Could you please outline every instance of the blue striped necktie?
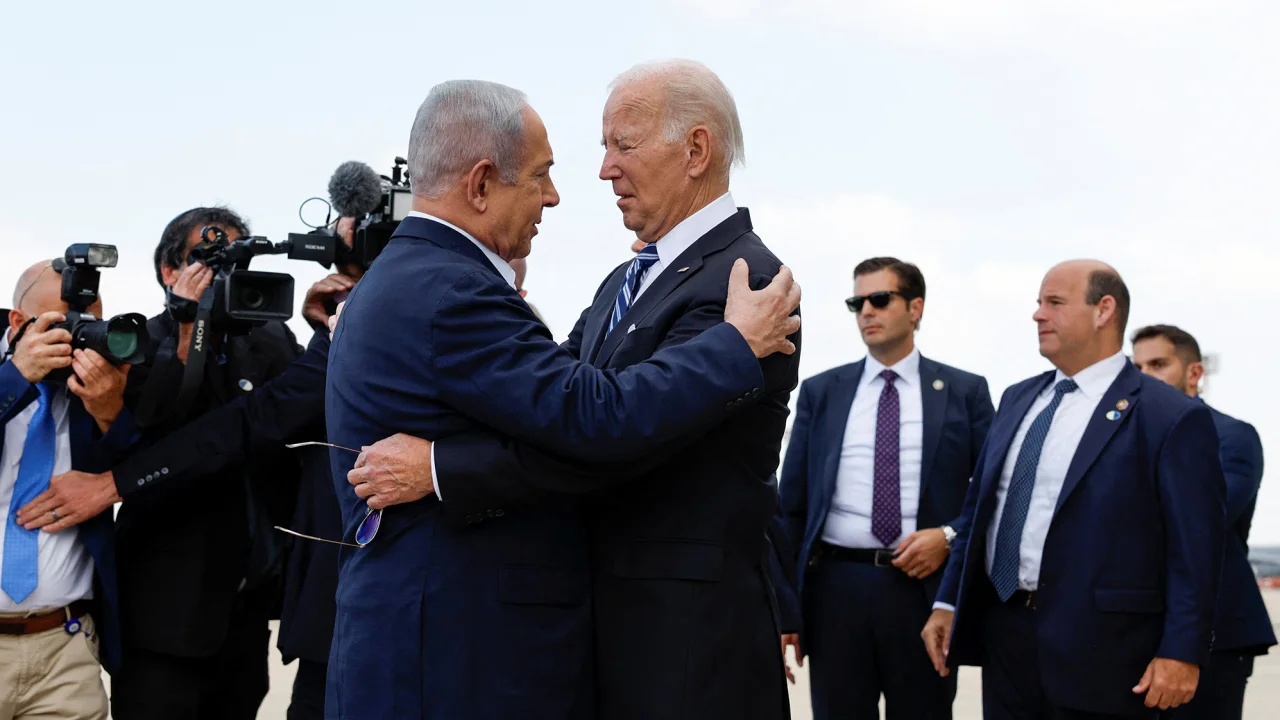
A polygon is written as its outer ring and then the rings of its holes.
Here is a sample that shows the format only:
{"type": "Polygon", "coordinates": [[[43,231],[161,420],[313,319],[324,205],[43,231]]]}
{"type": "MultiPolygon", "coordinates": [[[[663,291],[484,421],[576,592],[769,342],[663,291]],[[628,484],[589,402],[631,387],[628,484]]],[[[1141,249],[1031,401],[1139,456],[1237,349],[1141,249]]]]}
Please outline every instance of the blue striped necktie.
{"type": "Polygon", "coordinates": [[[17,523],[17,514],[20,509],[49,487],[55,459],[56,426],[52,410],[52,392],[47,384],[38,383],[39,395],[36,409],[28,427],[16,481],[7,516],[3,550],[3,568],[0,574],[0,588],[16,603],[20,604],[36,589],[38,582],[38,552],[39,530],[27,530],[17,523]]]}
{"type": "Polygon", "coordinates": [[[623,284],[615,300],[613,311],[606,335],[611,332],[632,305],[647,272],[659,259],[656,244],[650,242],[636,256],[627,270],[623,284]]]}
{"type": "Polygon", "coordinates": [[[1076,390],[1078,386],[1072,379],[1064,379],[1056,384],[1051,402],[1034,419],[1024,439],[1018,454],[1006,496],[1006,501],[997,532],[995,554],[990,573],[991,580],[1001,601],[1006,603],[1018,589],[1022,537],[1035,484],[1039,460],[1055,413],[1065,395],[1076,390]]]}

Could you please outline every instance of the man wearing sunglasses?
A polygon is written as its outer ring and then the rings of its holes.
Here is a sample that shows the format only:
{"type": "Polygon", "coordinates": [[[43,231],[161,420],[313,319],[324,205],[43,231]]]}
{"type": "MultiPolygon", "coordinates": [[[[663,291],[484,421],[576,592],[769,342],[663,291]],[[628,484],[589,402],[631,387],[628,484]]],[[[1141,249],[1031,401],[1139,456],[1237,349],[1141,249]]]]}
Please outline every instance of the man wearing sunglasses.
{"type": "Polygon", "coordinates": [[[891,717],[950,718],[956,680],[938,677],[919,642],[956,529],[961,525],[963,496],[994,411],[985,378],[922,357],[914,342],[925,308],[925,280],[918,267],[889,256],[866,259],[854,268],[854,295],[846,301],[868,350],[865,359],[819,374],[803,383],[781,477],[780,508],[790,540],[798,546],[797,590],[802,608],[803,633],[783,636],[783,650],[793,645],[798,660],[809,655],[812,700],[815,719],[878,719],[878,703],[882,694],[891,717]]]}

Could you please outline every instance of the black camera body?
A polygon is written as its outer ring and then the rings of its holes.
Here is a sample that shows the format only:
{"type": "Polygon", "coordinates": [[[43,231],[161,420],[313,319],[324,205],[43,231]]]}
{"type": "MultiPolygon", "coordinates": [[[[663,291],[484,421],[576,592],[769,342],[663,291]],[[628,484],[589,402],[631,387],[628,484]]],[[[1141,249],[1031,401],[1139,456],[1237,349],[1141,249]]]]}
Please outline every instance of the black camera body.
{"type": "MultiPolygon", "coordinates": [[[[63,258],[54,261],[52,268],[62,276],[61,299],[70,306],[64,321],[50,326],[67,330],[72,336],[72,349],[93,349],[115,366],[140,362],[144,359],[149,338],[146,329],[146,317],[137,313],[118,315],[108,319],[99,319],[86,309],[97,300],[100,276],[99,268],[116,266],[119,251],[114,246],[93,244],[73,244],[67,248],[63,258]]],[[[71,370],[67,369],[60,374],[69,376],[71,370]]]]}
{"type": "Polygon", "coordinates": [[[352,217],[355,221],[350,248],[339,237],[328,216],[324,225],[304,234],[290,232],[289,239],[294,245],[329,242],[331,250],[323,255],[319,251],[314,258],[324,267],[355,265],[363,271],[367,270],[389,242],[400,223],[412,209],[412,192],[403,168],[408,164],[404,158],[396,157],[391,176],[380,175],[364,163],[353,161],[345,163],[336,170],[329,184],[330,197],[329,208],[341,217],[352,217]]]}
{"type": "Polygon", "coordinates": [[[201,241],[188,254],[187,263],[199,262],[214,271],[215,278],[210,289],[212,293],[211,324],[232,333],[242,332],[270,321],[286,321],[293,315],[294,278],[284,273],[253,271],[248,269],[253,258],[262,255],[287,254],[290,259],[323,262],[335,253],[336,238],[316,235],[302,235],[281,243],[274,243],[264,237],[253,236],[228,242],[224,230],[215,226],[205,226],[201,232],[201,241]]]}

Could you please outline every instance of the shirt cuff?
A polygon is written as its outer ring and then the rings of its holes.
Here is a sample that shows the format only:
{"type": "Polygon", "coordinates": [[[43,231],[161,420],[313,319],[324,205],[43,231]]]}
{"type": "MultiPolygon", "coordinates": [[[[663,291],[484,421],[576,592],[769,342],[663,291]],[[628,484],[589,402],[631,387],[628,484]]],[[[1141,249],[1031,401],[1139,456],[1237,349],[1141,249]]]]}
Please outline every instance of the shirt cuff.
{"type": "Polygon", "coordinates": [[[955,607],[949,604],[941,602],[935,602],[932,607],[933,610],[945,610],[954,613],[955,611],[955,607]]]}
{"type": "Polygon", "coordinates": [[[432,443],[430,453],[430,465],[431,475],[433,482],[433,490],[438,500],[443,501],[443,500],[440,490],[439,479],[436,473],[435,452],[436,447],[434,443],[432,443]]]}

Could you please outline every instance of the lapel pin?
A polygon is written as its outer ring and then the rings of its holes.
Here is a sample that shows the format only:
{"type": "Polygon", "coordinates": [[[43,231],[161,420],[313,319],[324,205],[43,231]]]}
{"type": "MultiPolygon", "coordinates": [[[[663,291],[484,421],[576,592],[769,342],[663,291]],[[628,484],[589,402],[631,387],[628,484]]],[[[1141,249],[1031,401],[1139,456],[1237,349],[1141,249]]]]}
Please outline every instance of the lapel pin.
{"type": "Polygon", "coordinates": [[[945,386],[944,381],[940,379],[936,379],[932,384],[933,389],[938,391],[942,390],[945,386]]]}
{"type": "Polygon", "coordinates": [[[1129,401],[1126,399],[1121,399],[1116,403],[1116,408],[1121,411],[1126,410],[1129,406],[1129,401]]]}
{"type": "Polygon", "coordinates": [[[1121,412],[1113,410],[1108,412],[1105,416],[1107,420],[1112,421],[1118,420],[1121,416],[1121,412]]]}
{"type": "Polygon", "coordinates": [[[242,379],[238,382],[238,386],[245,392],[249,392],[253,390],[253,386],[252,382],[247,379],[242,379]]]}
{"type": "Polygon", "coordinates": [[[690,270],[689,269],[688,265],[677,270],[678,273],[682,273],[688,270],[690,270]]]}

